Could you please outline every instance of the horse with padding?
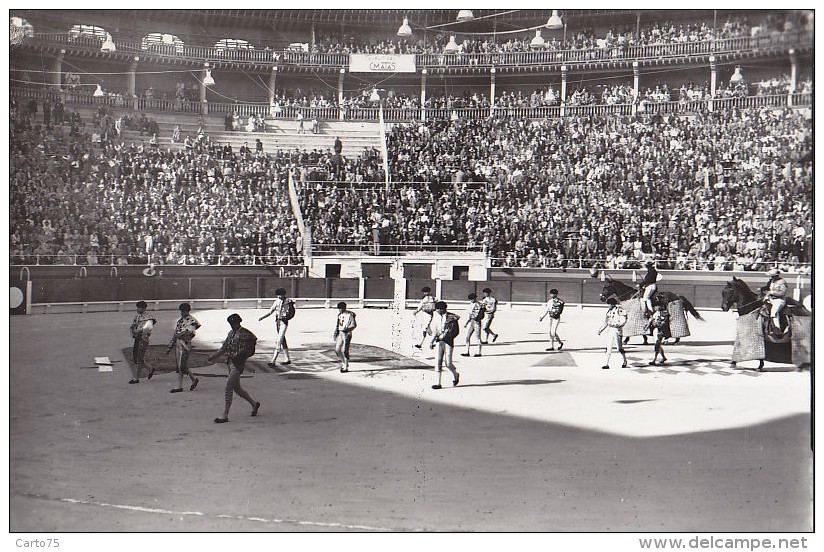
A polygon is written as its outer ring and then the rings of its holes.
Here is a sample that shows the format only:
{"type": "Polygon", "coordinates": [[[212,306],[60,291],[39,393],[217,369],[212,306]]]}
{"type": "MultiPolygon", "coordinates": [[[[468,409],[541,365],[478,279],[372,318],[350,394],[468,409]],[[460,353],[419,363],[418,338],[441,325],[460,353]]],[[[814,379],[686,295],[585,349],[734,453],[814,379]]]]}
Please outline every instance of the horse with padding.
{"type": "Polygon", "coordinates": [[[780,313],[780,324],[777,328],[773,325],[770,315],[770,306],[764,296],[752,291],[743,280],[733,277],[722,291],[721,309],[726,312],[735,304],[738,315],[735,342],[730,367],[736,369],[738,361],[759,360],[758,370],[763,371],[765,361],[784,364],[794,364],[799,370],[811,364],[812,332],[812,313],[799,302],[791,298],[786,299],[787,304],[780,313]]]}
{"type": "MultiPolygon", "coordinates": [[[[607,275],[604,277],[605,283],[600,296],[601,302],[606,302],[608,298],[615,297],[621,304],[628,314],[628,320],[623,330],[626,343],[631,336],[643,336],[644,344],[648,344],[647,337],[649,335],[646,324],[648,317],[638,288],[615,279],[607,275]]],[[[670,315],[672,336],[677,344],[681,337],[685,337],[690,335],[686,314],[690,314],[700,321],[704,319],[687,297],[669,291],[657,290],[650,297],[653,307],[664,305],[670,315]]]]}

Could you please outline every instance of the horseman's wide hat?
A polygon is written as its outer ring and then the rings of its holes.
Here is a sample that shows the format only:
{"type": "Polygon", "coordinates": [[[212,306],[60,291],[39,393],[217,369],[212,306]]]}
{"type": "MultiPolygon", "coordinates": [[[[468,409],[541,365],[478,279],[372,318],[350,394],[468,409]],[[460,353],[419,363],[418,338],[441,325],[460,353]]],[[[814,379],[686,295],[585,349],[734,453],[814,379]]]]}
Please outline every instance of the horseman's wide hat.
{"type": "Polygon", "coordinates": [[[769,270],[767,274],[770,276],[778,276],[780,275],[780,271],[776,268],[773,268],[769,270]]]}

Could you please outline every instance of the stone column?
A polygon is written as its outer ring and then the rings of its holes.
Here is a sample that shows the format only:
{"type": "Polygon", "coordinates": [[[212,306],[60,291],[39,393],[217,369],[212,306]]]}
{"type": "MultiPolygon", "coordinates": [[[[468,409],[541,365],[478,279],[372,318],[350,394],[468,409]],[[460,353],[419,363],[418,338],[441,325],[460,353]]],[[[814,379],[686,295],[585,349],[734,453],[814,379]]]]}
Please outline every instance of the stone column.
{"type": "Polygon", "coordinates": [[[426,117],[426,111],[425,107],[426,97],[426,85],[428,70],[424,68],[421,73],[421,90],[420,95],[421,117],[421,121],[425,123],[426,117]]]}
{"type": "Polygon", "coordinates": [[[343,107],[344,95],[344,82],[346,70],[345,68],[341,68],[339,73],[338,86],[338,94],[339,116],[340,120],[345,120],[345,111],[343,107]]]}
{"type": "Polygon", "coordinates": [[[127,96],[132,105],[133,110],[138,111],[139,109],[138,101],[136,93],[136,75],[139,57],[135,56],[130,64],[129,73],[127,79],[127,96]]]}
{"type": "Polygon", "coordinates": [[[493,66],[490,70],[490,101],[491,107],[490,109],[494,111],[495,102],[496,94],[496,68],[493,66]]]}
{"type": "Polygon", "coordinates": [[[268,98],[270,107],[274,103],[276,90],[278,67],[274,65],[270,74],[269,85],[269,91],[268,98]]]}
{"type": "Polygon", "coordinates": [[[565,116],[565,110],[567,94],[567,89],[568,67],[565,65],[561,65],[561,92],[560,90],[561,97],[561,112],[560,110],[561,116],[565,116]]]}
{"type": "Polygon", "coordinates": [[[709,57],[710,69],[710,97],[708,109],[711,113],[714,107],[713,102],[717,85],[717,70],[716,59],[713,55],[709,57]]]}
{"type": "Polygon", "coordinates": [[[790,84],[788,96],[788,106],[792,107],[793,103],[793,95],[797,89],[798,67],[797,53],[794,48],[789,50],[790,62],[791,62],[790,77],[790,84]]]}
{"type": "Polygon", "coordinates": [[[62,84],[62,68],[63,62],[65,55],[65,50],[61,48],[60,52],[55,59],[54,78],[54,84],[57,85],[57,89],[59,90],[63,88],[62,84]]]}
{"type": "Polygon", "coordinates": [[[209,69],[209,65],[210,64],[206,63],[200,81],[200,91],[201,113],[203,116],[208,115],[208,104],[206,94],[207,87],[205,83],[205,79],[207,75],[207,70],[209,69]]]}

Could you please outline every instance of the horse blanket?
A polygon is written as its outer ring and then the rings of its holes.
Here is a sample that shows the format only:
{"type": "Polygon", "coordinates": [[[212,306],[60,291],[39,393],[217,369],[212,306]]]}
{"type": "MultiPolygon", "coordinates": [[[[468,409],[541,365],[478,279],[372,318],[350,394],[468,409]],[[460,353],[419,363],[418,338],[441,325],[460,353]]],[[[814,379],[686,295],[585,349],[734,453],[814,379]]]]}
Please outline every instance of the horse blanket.
{"type": "Polygon", "coordinates": [[[634,297],[621,303],[622,307],[627,314],[627,321],[622,330],[623,337],[641,336],[646,334],[645,327],[647,322],[644,305],[640,298],[634,297]]]}
{"type": "Polygon", "coordinates": [[[671,338],[678,338],[690,336],[690,331],[688,325],[682,300],[678,299],[667,304],[667,308],[670,318],[670,322],[671,338]]]}
{"type": "Polygon", "coordinates": [[[808,316],[791,316],[792,345],[792,362],[795,366],[799,366],[811,363],[812,333],[812,317],[808,316]]]}
{"type": "Polygon", "coordinates": [[[748,314],[739,316],[737,321],[736,334],[732,358],[732,362],[738,362],[750,360],[762,360],[766,356],[762,325],[759,313],[757,310],[748,314]]]}

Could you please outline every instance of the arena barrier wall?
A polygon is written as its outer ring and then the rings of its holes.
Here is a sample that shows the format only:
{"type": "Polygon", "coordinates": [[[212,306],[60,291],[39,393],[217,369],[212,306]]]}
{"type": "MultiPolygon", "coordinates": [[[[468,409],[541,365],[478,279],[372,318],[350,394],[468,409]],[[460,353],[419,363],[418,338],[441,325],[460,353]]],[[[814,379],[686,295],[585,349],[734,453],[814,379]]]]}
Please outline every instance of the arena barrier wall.
{"type": "MultiPolygon", "coordinates": [[[[267,307],[278,288],[283,288],[303,306],[326,306],[342,299],[360,307],[390,307],[395,294],[395,284],[393,278],[282,278],[248,271],[230,275],[210,274],[190,266],[191,274],[187,277],[177,273],[174,277],[109,277],[33,278],[24,282],[32,294],[28,313],[130,310],[134,301],[143,300],[152,303],[154,309],[175,309],[180,301],[194,302],[198,308],[267,307]]],[[[545,303],[554,287],[568,305],[601,305],[600,296],[604,284],[599,275],[593,276],[586,270],[549,270],[541,272],[491,274],[491,279],[478,281],[411,278],[405,281],[405,295],[408,308],[414,307],[421,296],[420,289],[429,286],[436,296],[448,302],[459,304],[465,302],[468,294],[473,292],[481,296],[484,288],[489,287],[502,305],[545,303]]],[[[664,277],[659,283],[659,289],[682,295],[699,309],[719,309],[721,289],[734,276],[744,279],[752,289],[765,285],[768,277],[759,273],[663,271],[664,277]]],[[[787,274],[786,278],[790,287],[790,295],[802,300],[811,294],[810,279],[787,274]]],[[[633,286],[642,275],[631,271],[609,271],[610,276],[633,286]]]]}

